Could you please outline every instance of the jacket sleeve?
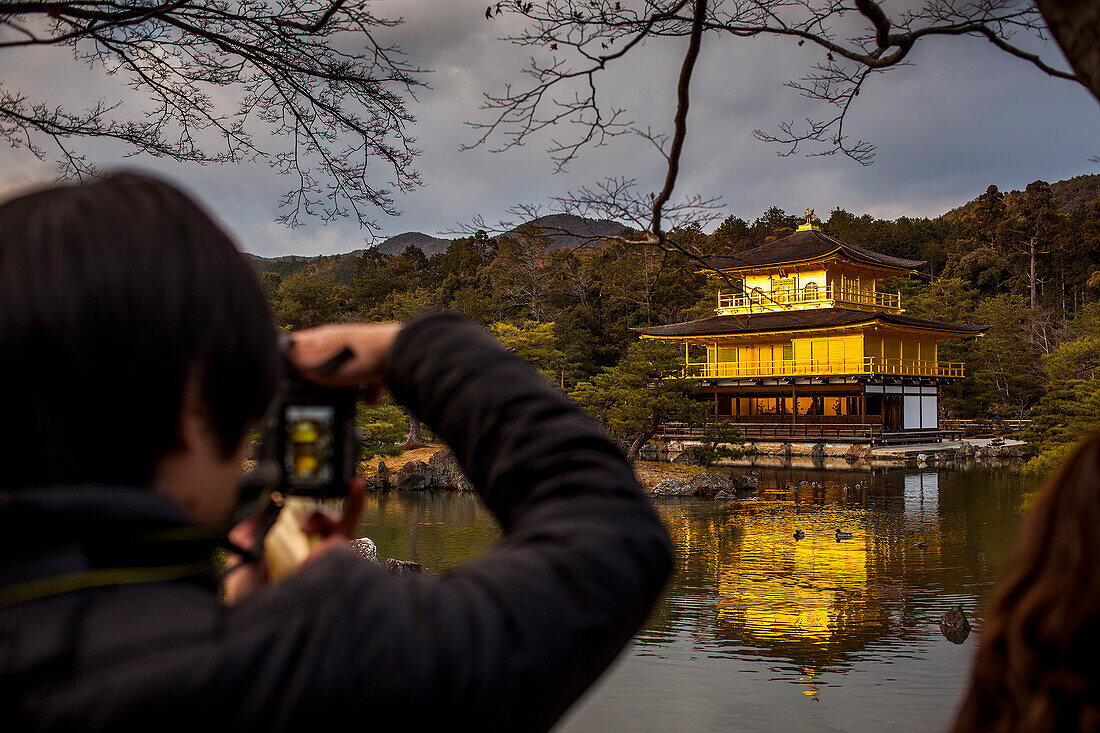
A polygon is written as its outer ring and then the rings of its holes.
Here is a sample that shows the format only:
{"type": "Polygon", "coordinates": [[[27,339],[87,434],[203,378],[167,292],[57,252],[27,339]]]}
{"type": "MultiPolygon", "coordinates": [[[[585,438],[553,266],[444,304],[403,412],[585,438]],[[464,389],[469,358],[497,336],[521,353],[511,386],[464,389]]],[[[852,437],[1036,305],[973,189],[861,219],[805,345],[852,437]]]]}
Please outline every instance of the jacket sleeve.
{"type": "MultiPolygon", "coordinates": [[[[433,727],[511,731],[546,731],[607,667],[648,616],[672,568],[670,540],[620,450],[587,417],[527,365],[500,347],[486,332],[460,316],[439,313],[409,324],[398,337],[388,367],[391,392],[445,439],[503,527],[503,538],[492,551],[439,577],[387,575],[340,553],[322,568],[304,570],[296,594],[315,583],[317,602],[297,634],[273,644],[297,658],[300,679],[288,681],[292,706],[319,722],[327,711],[350,710],[378,731],[391,726],[417,730],[433,727]],[[325,583],[344,585],[334,604],[325,583]]],[[[295,726],[305,721],[292,712],[283,720],[295,726]]]]}

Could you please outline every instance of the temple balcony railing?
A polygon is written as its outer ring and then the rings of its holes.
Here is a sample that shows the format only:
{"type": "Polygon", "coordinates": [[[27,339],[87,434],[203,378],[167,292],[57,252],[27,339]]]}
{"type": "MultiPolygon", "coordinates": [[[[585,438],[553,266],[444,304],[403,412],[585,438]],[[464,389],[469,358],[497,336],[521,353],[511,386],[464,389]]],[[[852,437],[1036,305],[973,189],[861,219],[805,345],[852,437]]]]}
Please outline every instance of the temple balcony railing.
{"type": "Polygon", "coordinates": [[[736,314],[795,309],[806,307],[831,307],[844,304],[898,311],[902,310],[900,292],[893,293],[836,287],[829,285],[824,287],[794,289],[767,292],[757,291],[738,293],[725,293],[719,291],[717,297],[717,311],[730,315],[736,314]]]}
{"type": "Polygon", "coordinates": [[[699,362],[686,364],[681,376],[687,378],[714,379],[763,378],[798,376],[892,375],[961,378],[965,376],[965,363],[864,356],[853,359],[839,359],[779,360],[755,362],[699,362]]]}

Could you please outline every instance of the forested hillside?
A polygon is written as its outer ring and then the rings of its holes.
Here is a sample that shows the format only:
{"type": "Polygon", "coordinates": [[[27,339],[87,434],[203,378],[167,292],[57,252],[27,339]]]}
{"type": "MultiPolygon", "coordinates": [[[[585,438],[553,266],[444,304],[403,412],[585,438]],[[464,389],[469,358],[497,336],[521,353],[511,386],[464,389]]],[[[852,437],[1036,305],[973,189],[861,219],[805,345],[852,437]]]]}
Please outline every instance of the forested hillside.
{"type": "Polygon", "coordinates": [[[398,254],[410,246],[417,247],[427,255],[430,256],[446,250],[450,243],[448,240],[435,237],[419,232],[408,232],[388,238],[375,247],[381,254],[398,254]]]}
{"type": "Polygon", "coordinates": [[[304,273],[316,277],[326,279],[337,285],[348,285],[352,281],[360,258],[364,250],[357,250],[350,253],[309,257],[295,255],[271,258],[266,258],[246,253],[247,258],[261,275],[269,273],[285,278],[298,273],[304,273]]]}
{"type": "MultiPolygon", "coordinates": [[[[1055,207],[1068,214],[1089,206],[1100,198],[1100,174],[1086,174],[1050,184],[1051,191],[1055,207]]],[[[964,211],[968,210],[977,204],[980,198],[978,197],[944,215],[950,217],[964,211]]],[[[1014,197],[1024,192],[1013,190],[1005,193],[1006,201],[1011,201],[1014,197]]]]}
{"type": "MultiPolygon", "coordinates": [[[[392,256],[370,248],[357,257],[351,278],[326,275],[319,263],[286,276],[269,270],[262,276],[282,327],[299,328],[335,319],[402,320],[429,309],[456,308],[485,325],[628,442],[655,420],[693,418],[692,405],[675,397],[687,387],[676,380],[653,380],[675,369],[678,359],[670,348],[650,341],[639,345],[629,329],[712,315],[715,284],[688,258],[641,246],[609,243],[594,247],[555,248],[547,232],[523,229],[492,239],[483,234],[454,240],[430,257],[414,246],[392,256]]],[[[1085,176],[1051,185],[1039,180],[1008,196],[992,186],[971,203],[935,219],[882,220],[837,209],[822,223],[826,234],[889,255],[928,261],[924,277],[891,281],[887,287],[901,291],[907,315],[989,326],[986,337],[944,342],[940,359],[967,362],[968,378],[946,389],[943,404],[953,417],[1033,418],[1029,439],[1052,461],[1078,436],[1100,425],[1100,212],[1098,176],[1085,176]]],[[[702,257],[736,253],[790,234],[802,219],[773,206],[751,222],[730,215],[711,235],[694,226],[672,232],[675,239],[702,257]]]]}
{"type": "MultiPolygon", "coordinates": [[[[534,229],[543,236],[543,243],[548,249],[594,246],[604,237],[621,235],[627,228],[613,221],[587,219],[576,215],[559,214],[539,217],[509,232],[509,236],[516,236],[522,231],[534,229]]],[[[349,285],[354,276],[359,259],[366,250],[360,249],[349,253],[309,257],[296,255],[268,258],[250,254],[246,255],[258,272],[276,274],[283,278],[302,272],[329,279],[337,285],[349,285]]],[[[419,232],[407,232],[386,239],[373,248],[377,253],[388,255],[400,254],[410,247],[418,248],[428,257],[444,252],[452,242],[419,232]]]]}
{"type": "Polygon", "coordinates": [[[1079,176],[1055,183],[1051,185],[1055,205],[1061,210],[1071,213],[1089,206],[1100,198],[1100,174],[1079,176]]]}

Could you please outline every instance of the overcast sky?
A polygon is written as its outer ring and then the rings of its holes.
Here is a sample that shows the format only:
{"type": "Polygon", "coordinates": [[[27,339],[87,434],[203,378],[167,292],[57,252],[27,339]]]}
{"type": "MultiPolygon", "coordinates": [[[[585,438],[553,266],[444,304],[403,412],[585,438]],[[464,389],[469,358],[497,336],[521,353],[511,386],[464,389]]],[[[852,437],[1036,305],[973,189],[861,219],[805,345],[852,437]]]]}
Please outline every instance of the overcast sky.
{"type": "MultiPolygon", "coordinates": [[[[773,129],[780,120],[800,119],[817,111],[782,82],[799,76],[821,53],[788,40],[706,37],[694,85],[689,135],[677,192],[723,197],[724,211],[751,221],[773,204],[795,213],[808,206],[824,217],[835,207],[879,217],[935,216],[981,193],[991,182],[1005,190],[1022,188],[1035,179],[1054,181],[1100,170],[1088,157],[1100,154],[1100,105],[1080,86],[1050,78],[979,39],[934,39],[918,45],[911,58],[913,65],[870,80],[847,121],[850,134],[875,143],[878,161],[868,169],[840,156],[778,158],[775,148],[752,139],[754,128],[773,129]]],[[[526,53],[497,41],[501,26],[484,18],[484,1],[387,0],[380,5],[408,21],[390,34],[414,63],[433,70],[412,109],[418,120],[414,131],[423,154],[417,164],[427,185],[398,200],[401,217],[378,216],[383,237],[414,230],[436,235],[480,215],[492,221],[517,202],[545,203],[547,198],[615,174],[638,178],[644,190],[659,190],[663,177],[662,159],[642,142],[628,139],[586,154],[565,173],[556,175],[540,143],[496,155],[484,149],[459,151],[474,135],[462,121],[482,119],[478,110],[481,90],[501,91],[505,82],[516,81],[526,53]]],[[[274,223],[278,195],[290,185],[261,165],[187,167],[144,158],[116,160],[117,151],[92,150],[101,163],[161,172],[196,195],[233,231],[245,250],[263,255],[336,253],[364,247],[364,233],[347,221],[326,226],[315,221],[293,231],[274,223]]],[[[633,120],[670,130],[674,104],[674,85],[685,40],[651,44],[607,76],[611,100],[629,108],[633,120]]],[[[64,51],[0,57],[0,74],[14,86],[60,103],[90,95],[110,99],[120,94],[117,81],[76,69],[64,51]]],[[[50,178],[54,168],[29,158],[25,151],[0,150],[0,196],[50,178]]]]}

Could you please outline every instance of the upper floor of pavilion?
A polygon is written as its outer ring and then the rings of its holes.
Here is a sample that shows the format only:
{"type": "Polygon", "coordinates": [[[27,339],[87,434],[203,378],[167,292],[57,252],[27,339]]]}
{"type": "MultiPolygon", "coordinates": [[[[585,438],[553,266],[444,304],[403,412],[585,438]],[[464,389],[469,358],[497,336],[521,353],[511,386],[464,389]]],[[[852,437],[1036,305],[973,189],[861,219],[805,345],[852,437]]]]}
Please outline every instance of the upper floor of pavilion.
{"type": "Polygon", "coordinates": [[[883,291],[879,282],[893,276],[914,274],[927,263],[882,254],[841,241],[822,232],[811,210],[807,209],[806,220],[792,235],[735,255],[710,259],[704,272],[715,277],[719,284],[715,311],[719,315],[735,315],[829,308],[838,308],[895,313],[902,313],[900,293],[883,291]]]}

